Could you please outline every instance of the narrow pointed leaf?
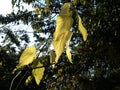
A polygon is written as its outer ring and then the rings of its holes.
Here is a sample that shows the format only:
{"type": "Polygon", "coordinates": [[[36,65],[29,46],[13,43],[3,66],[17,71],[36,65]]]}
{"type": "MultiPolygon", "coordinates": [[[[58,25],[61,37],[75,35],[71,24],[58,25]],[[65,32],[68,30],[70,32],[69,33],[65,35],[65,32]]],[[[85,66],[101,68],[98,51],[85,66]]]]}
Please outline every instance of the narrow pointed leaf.
{"type": "Polygon", "coordinates": [[[54,51],[52,49],[50,52],[50,62],[54,68],[55,64],[53,63],[55,63],[55,59],[56,55],[54,51]]]}
{"type": "Polygon", "coordinates": [[[68,33],[69,31],[70,33],[70,29],[73,23],[73,21],[72,17],[66,16],[58,16],[56,23],[56,31],[54,33],[53,38],[53,42],[52,43],[55,50],[56,55],[56,59],[55,60],[57,64],[58,60],[62,53],[65,47],[66,41],[66,36],[68,33]]]}
{"type": "Polygon", "coordinates": [[[37,85],[39,85],[41,80],[43,77],[45,68],[43,67],[41,66],[43,66],[40,62],[36,60],[37,61],[33,62],[33,68],[35,68],[37,69],[33,69],[32,72],[33,75],[35,79],[37,85]],[[36,68],[36,67],[37,67],[38,68],[36,68]]]}
{"type": "Polygon", "coordinates": [[[55,41],[55,39],[52,43],[54,47],[56,55],[55,62],[56,64],[58,61],[58,60],[62,53],[65,47],[65,42],[64,38],[65,38],[64,34],[62,34],[58,41],[55,41]]]}
{"type": "Polygon", "coordinates": [[[31,81],[32,80],[32,76],[28,76],[28,77],[25,82],[26,85],[28,86],[28,85],[31,81]]]}
{"type": "Polygon", "coordinates": [[[78,28],[79,30],[82,34],[83,40],[86,41],[87,37],[88,33],[87,35],[87,30],[85,28],[82,24],[82,21],[80,16],[78,14],[78,28]]]}
{"type": "Polygon", "coordinates": [[[36,48],[34,46],[30,46],[25,49],[20,57],[19,64],[19,66],[22,66],[27,65],[33,62],[36,52],[36,48]]]}
{"type": "Polygon", "coordinates": [[[71,3],[65,3],[61,8],[60,14],[57,18],[56,23],[56,29],[53,35],[53,39],[52,43],[55,50],[56,55],[55,62],[56,63],[57,63],[66,45],[66,43],[69,37],[70,31],[70,29],[73,23],[73,19],[70,15],[70,9],[71,3]]]}
{"type": "Polygon", "coordinates": [[[73,33],[71,31],[68,35],[68,40],[66,44],[66,53],[68,58],[71,63],[72,63],[72,56],[70,52],[69,45],[71,38],[73,33]]]}

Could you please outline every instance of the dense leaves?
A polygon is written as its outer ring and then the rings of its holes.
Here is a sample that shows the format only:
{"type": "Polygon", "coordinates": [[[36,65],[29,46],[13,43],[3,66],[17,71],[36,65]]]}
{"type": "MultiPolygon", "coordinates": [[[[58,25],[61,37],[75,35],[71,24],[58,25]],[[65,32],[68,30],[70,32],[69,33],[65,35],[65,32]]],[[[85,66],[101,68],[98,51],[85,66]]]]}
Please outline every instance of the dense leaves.
{"type": "MultiPolygon", "coordinates": [[[[12,71],[18,63],[19,58],[25,48],[30,44],[31,40],[28,40],[28,42],[22,42],[25,38],[26,40],[31,38],[36,40],[33,42],[38,51],[36,60],[40,63],[40,67],[35,69],[40,69],[44,71],[44,75],[40,76],[40,81],[38,81],[39,86],[36,84],[35,77],[33,77],[32,70],[33,70],[32,63],[28,65],[21,70],[21,74],[15,79],[12,85],[13,90],[17,88],[24,90],[38,90],[36,89],[45,90],[55,90],[57,89],[68,90],[119,90],[120,88],[120,56],[119,58],[120,52],[119,44],[120,40],[120,30],[119,32],[120,25],[119,18],[120,6],[119,8],[120,2],[117,0],[103,0],[105,1],[97,0],[40,0],[12,0],[13,7],[18,7],[18,12],[16,13],[12,12],[11,14],[4,16],[0,15],[0,23],[3,25],[0,28],[1,39],[2,41],[0,44],[0,88],[8,89],[10,85],[10,81],[17,75],[18,71],[16,71],[13,75],[12,71]],[[53,50],[51,54],[51,44],[52,40],[62,38],[64,40],[63,36],[68,35],[66,33],[62,36],[63,35],[55,35],[57,27],[62,31],[66,26],[70,26],[66,29],[71,31],[67,33],[73,32],[71,39],[70,46],[68,41],[66,39],[66,50],[69,52],[70,49],[71,53],[70,57],[70,53],[66,53],[63,48],[62,53],[60,56],[57,64],[52,68],[54,64],[55,59],[56,55],[53,50]],[[26,28],[22,30],[18,27],[15,31],[13,27],[15,25],[19,26],[21,22],[29,27],[33,28],[32,32],[26,28]],[[28,11],[30,10],[23,11],[22,7],[24,7],[24,3],[31,5],[35,9],[32,11],[28,11]],[[62,6],[65,6],[65,7],[62,14],[69,14],[69,17],[62,16],[63,19],[56,19],[61,15],[62,6]],[[30,37],[21,37],[28,34],[31,33],[30,37]],[[66,6],[65,3],[71,3],[70,7],[66,6]],[[72,64],[69,61],[69,59],[72,55],[72,64]],[[68,22],[59,27],[62,23],[64,21],[68,22]],[[82,32],[79,26],[84,26],[82,32]],[[69,18],[73,18],[73,23],[69,20],[69,18]],[[25,81],[30,83],[26,87],[25,81]],[[64,13],[64,10],[66,10],[69,9],[68,12],[64,13]],[[67,49],[68,45],[71,48],[67,49]],[[86,28],[87,32],[85,31],[84,27],[86,28]],[[37,8],[37,14],[35,11],[37,8]],[[41,69],[45,68],[45,71],[41,69]]],[[[59,30],[57,34],[63,33],[59,30]]],[[[38,71],[39,75],[42,73],[38,71]]]]}

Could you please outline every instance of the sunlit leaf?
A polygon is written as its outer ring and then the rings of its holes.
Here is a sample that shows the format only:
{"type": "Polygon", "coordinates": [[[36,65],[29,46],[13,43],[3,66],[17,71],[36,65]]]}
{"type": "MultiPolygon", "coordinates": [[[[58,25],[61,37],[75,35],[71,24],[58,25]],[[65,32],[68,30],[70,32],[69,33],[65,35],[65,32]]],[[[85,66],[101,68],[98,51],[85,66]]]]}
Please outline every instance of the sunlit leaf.
{"type": "Polygon", "coordinates": [[[66,45],[66,53],[68,58],[71,63],[72,63],[72,56],[70,52],[69,45],[71,38],[73,33],[71,31],[68,35],[68,39],[66,45]]]}
{"type": "Polygon", "coordinates": [[[36,61],[33,62],[33,66],[34,70],[33,68],[32,73],[34,77],[37,84],[38,85],[39,85],[41,80],[43,77],[45,68],[43,67],[41,66],[43,66],[40,62],[36,60],[36,61]]]}
{"type": "Polygon", "coordinates": [[[56,24],[56,29],[54,33],[54,40],[59,40],[59,39],[61,36],[62,35],[67,31],[69,31],[73,23],[73,21],[72,17],[60,15],[57,17],[56,24]]]}
{"type": "Polygon", "coordinates": [[[55,51],[56,54],[55,63],[57,63],[59,58],[61,55],[65,47],[65,37],[63,33],[60,38],[58,39],[60,40],[53,40],[52,44],[53,44],[55,51]]]}
{"type": "Polygon", "coordinates": [[[34,46],[30,46],[25,49],[20,57],[19,66],[22,66],[27,65],[33,62],[36,52],[36,48],[34,46]]]}
{"type": "MultiPolygon", "coordinates": [[[[66,44],[69,39],[69,34],[71,34],[70,29],[73,23],[73,18],[71,17],[69,12],[70,10],[71,3],[65,3],[61,8],[60,14],[57,18],[56,23],[56,29],[53,36],[53,42],[52,43],[55,50],[56,55],[55,62],[56,64],[58,61],[58,60],[60,57],[64,49],[66,44]]],[[[68,48],[67,51],[69,52],[68,48]]]]}
{"type": "Polygon", "coordinates": [[[87,37],[88,33],[87,35],[87,30],[85,28],[82,24],[82,21],[80,16],[78,14],[78,28],[82,34],[83,40],[86,41],[87,37]]]}

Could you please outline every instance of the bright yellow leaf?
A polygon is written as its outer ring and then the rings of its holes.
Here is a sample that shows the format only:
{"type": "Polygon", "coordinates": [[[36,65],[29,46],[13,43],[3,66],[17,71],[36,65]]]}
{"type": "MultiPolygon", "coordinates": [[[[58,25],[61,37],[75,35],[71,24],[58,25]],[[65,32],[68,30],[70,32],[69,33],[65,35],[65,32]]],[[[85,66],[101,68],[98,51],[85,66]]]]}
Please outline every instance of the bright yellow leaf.
{"type": "Polygon", "coordinates": [[[35,68],[37,69],[33,69],[32,72],[33,75],[37,84],[38,85],[39,85],[41,80],[43,77],[45,68],[43,67],[41,66],[43,66],[39,61],[35,61],[34,63],[33,61],[33,68],[35,68]],[[36,68],[37,66],[38,68],[36,68]]]}
{"type": "Polygon", "coordinates": [[[41,14],[43,10],[44,9],[37,8],[36,7],[34,11],[36,15],[37,14],[41,14]]]}
{"type": "Polygon", "coordinates": [[[55,63],[57,63],[59,58],[60,58],[61,55],[67,43],[67,50],[66,53],[67,51],[67,55],[69,59],[70,61],[71,59],[70,60],[70,56],[69,52],[70,54],[69,47],[69,43],[68,45],[69,41],[70,37],[71,39],[72,32],[70,31],[65,30],[67,31],[63,34],[61,36],[59,39],[60,40],[54,41],[56,40],[53,40],[53,44],[56,54],[55,63]]]}
{"type": "Polygon", "coordinates": [[[78,28],[79,30],[82,34],[83,40],[86,41],[87,37],[88,33],[87,35],[87,30],[85,28],[82,24],[82,21],[80,16],[78,14],[78,28]]]}
{"type": "Polygon", "coordinates": [[[64,40],[65,36],[66,35],[62,34],[59,39],[60,40],[55,41],[57,40],[55,40],[54,39],[52,43],[55,50],[56,55],[55,62],[56,64],[58,61],[58,60],[62,53],[65,47],[65,38],[64,40]]]}
{"type": "Polygon", "coordinates": [[[30,46],[25,49],[20,57],[19,64],[19,66],[22,66],[27,65],[33,62],[36,52],[36,48],[34,46],[30,46]]]}
{"type": "Polygon", "coordinates": [[[71,38],[73,33],[71,32],[69,32],[68,37],[68,39],[66,45],[66,53],[68,58],[71,63],[72,63],[72,56],[70,52],[69,45],[71,38]]]}
{"type": "Polygon", "coordinates": [[[69,31],[73,23],[73,21],[72,17],[68,16],[60,15],[57,17],[56,24],[56,29],[53,35],[54,40],[58,41],[57,40],[62,36],[60,35],[65,35],[63,34],[67,31],[65,30],[69,31]]]}

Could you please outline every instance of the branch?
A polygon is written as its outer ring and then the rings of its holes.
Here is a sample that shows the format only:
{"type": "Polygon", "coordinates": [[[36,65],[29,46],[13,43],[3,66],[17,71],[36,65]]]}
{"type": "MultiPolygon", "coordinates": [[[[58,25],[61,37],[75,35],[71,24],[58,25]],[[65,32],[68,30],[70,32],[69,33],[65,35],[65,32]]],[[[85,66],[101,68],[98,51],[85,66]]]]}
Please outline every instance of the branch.
{"type": "Polygon", "coordinates": [[[16,15],[13,13],[9,14],[6,16],[4,16],[0,15],[0,23],[3,24],[7,24],[13,22],[18,21],[22,18],[25,17],[29,18],[27,17],[31,16],[32,11],[28,11],[30,12],[25,13],[27,12],[21,12],[20,14],[16,14],[16,15]]]}

